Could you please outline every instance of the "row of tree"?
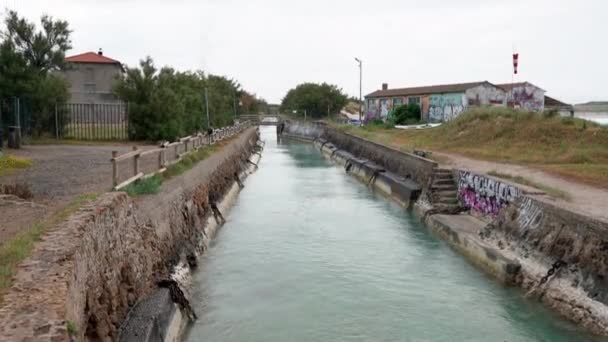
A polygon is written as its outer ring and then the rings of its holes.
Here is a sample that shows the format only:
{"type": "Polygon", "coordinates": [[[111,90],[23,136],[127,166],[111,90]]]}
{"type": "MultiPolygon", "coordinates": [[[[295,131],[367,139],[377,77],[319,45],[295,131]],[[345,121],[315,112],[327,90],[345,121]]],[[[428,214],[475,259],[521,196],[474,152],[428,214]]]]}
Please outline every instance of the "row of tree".
{"type": "Polygon", "coordinates": [[[141,61],[139,66],[134,68],[127,68],[125,77],[118,81],[114,91],[118,97],[129,104],[130,129],[129,134],[130,138],[147,140],[172,139],[206,129],[210,127],[215,128],[231,125],[239,114],[248,113],[255,113],[265,110],[266,102],[247,92],[235,81],[222,76],[207,74],[201,71],[191,72],[181,72],[169,67],[156,68],[152,59],[148,57],[141,61]],[[207,121],[207,105],[210,115],[207,121]]]}
{"type": "Polygon", "coordinates": [[[343,93],[341,89],[336,86],[325,83],[320,84],[314,83],[303,83],[288,91],[281,103],[281,111],[285,113],[296,113],[301,116],[305,114],[310,117],[315,118],[332,115],[339,113],[342,108],[348,103],[349,99],[347,95],[343,93]]]}
{"type": "MultiPolygon", "coordinates": [[[[116,81],[115,94],[129,105],[129,138],[151,140],[176,138],[210,127],[220,127],[232,124],[236,114],[255,113],[267,110],[267,102],[246,91],[235,80],[198,71],[181,72],[169,67],[156,68],[151,57],[146,57],[136,68],[126,68],[126,74],[116,81]],[[206,117],[205,88],[208,93],[210,123],[206,117]]],[[[41,16],[40,29],[11,10],[5,19],[4,26],[0,31],[0,113],[7,111],[1,106],[10,107],[11,99],[20,98],[20,103],[27,104],[31,115],[29,122],[37,134],[54,130],[54,108],[69,101],[68,84],[59,71],[69,66],[65,64],[66,51],[71,49],[71,31],[68,22],[47,16],[41,16]]]]}

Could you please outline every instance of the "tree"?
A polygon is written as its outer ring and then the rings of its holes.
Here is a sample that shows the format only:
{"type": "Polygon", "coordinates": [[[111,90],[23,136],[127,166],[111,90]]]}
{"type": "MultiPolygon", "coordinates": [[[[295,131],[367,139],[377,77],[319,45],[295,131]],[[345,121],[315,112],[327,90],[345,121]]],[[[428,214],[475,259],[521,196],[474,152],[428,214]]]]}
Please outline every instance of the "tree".
{"type": "Polygon", "coordinates": [[[27,126],[39,135],[45,130],[54,133],[54,122],[53,117],[55,105],[65,103],[68,99],[68,86],[66,81],[51,72],[60,69],[64,64],[65,52],[71,47],[69,27],[67,21],[57,20],[45,15],[41,19],[41,30],[37,32],[36,25],[18,16],[16,12],[10,11],[5,20],[5,27],[0,33],[2,40],[0,44],[0,99],[19,97],[22,109],[28,113],[27,126]]]}
{"type": "Polygon", "coordinates": [[[9,42],[14,48],[16,52],[22,56],[27,62],[28,66],[42,73],[45,73],[51,70],[57,70],[63,67],[65,62],[65,52],[72,48],[70,37],[71,31],[67,22],[62,20],[53,20],[53,18],[46,15],[41,17],[41,23],[42,31],[36,32],[36,28],[34,24],[29,22],[24,18],[20,18],[15,11],[9,11],[8,15],[5,22],[7,30],[3,33],[5,41],[9,42]]]}
{"type": "Polygon", "coordinates": [[[296,111],[302,114],[306,109],[307,115],[317,118],[337,113],[345,106],[348,101],[348,97],[337,86],[324,83],[320,84],[312,83],[303,83],[288,91],[281,104],[281,110],[289,112],[296,111]]]}
{"type": "Polygon", "coordinates": [[[201,71],[191,72],[180,72],[168,67],[157,70],[152,59],[148,57],[141,61],[139,67],[133,68],[127,68],[125,77],[118,82],[114,90],[118,97],[129,104],[129,135],[131,139],[152,140],[172,140],[211,127],[217,128],[231,125],[235,118],[235,101],[245,92],[236,81],[222,76],[208,75],[201,71]],[[204,95],[207,88],[210,122],[207,123],[206,106],[204,95]]]}

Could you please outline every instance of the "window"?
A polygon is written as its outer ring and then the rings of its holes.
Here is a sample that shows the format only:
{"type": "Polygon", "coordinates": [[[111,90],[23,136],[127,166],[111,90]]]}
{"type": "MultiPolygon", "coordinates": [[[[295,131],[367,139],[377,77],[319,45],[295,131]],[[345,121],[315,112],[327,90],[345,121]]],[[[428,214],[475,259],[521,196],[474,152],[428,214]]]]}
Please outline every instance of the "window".
{"type": "Polygon", "coordinates": [[[87,93],[95,93],[96,91],[96,84],[92,83],[85,83],[84,86],[84,91],[87,93]]]}
{"type": "Polygon", "coordinates": [[[399,106],[403,104],[403,98],[393,98],[393,106],[394,108],[399,106]]]}
{"type": "Polygon", "coordinates": [[[420,105],[420,97],[409,97],[408,100],[408,104],[415,104],[420,105]]]}
{"type": "Polygon", "coordinates": [[[94,73],[94,69],[90,67],[87,67],[85,70],[85,83],[94,83],[95,81],[94,73]]]}

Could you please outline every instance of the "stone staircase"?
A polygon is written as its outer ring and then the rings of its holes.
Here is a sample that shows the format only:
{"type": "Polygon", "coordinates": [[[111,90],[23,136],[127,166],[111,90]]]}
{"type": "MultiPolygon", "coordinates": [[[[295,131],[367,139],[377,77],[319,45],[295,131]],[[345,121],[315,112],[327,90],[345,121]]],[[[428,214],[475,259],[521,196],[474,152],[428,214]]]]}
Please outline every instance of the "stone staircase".
{"type": "Polygon", "coordinates": [[[458,189],[451,170],[447,169],[441,169],[437,168],[434,172],[431,187],[431,197],[433,205],[437,207],[441,207],[447,209],[455,209],[459,208],[458,196],[457,193],[458,189]]]}

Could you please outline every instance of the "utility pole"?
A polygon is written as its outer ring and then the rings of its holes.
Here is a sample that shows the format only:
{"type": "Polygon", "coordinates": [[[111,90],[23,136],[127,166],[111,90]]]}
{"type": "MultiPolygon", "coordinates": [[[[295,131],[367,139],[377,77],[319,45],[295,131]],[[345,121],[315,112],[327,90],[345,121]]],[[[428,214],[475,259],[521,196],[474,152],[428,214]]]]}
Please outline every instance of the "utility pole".
{"type": "Polygon", "coordinates": [[[233,99],[234,113],[235,121],[236,123],[237,117],[237,113],[236,96],[236,92],[233,99]]]}
{"type": "Polygon", "coordinates": [[[355,57],[355,59],[358,63],[358,64],[360,71],[359,75],[360,80],[359,85],[360,94],[359,99],[359,122],[361,125],[362,121],[362,110],[363,106],[362,99],[362,60],[358,58],[355,57]]]}
{"type": "Polygon", "coordinates": [[[209,108],[208,93],[208,89],[206,86],[205,90],[204,95],[205,93],[206,112],[207,117],[208,129],[211,128],[210,121],[209,108]]]}
{"type": "Polygon", "coordinates": [[[305,122],[307,119],[307,110],[306,109],[304,110],[305,122]]]}

